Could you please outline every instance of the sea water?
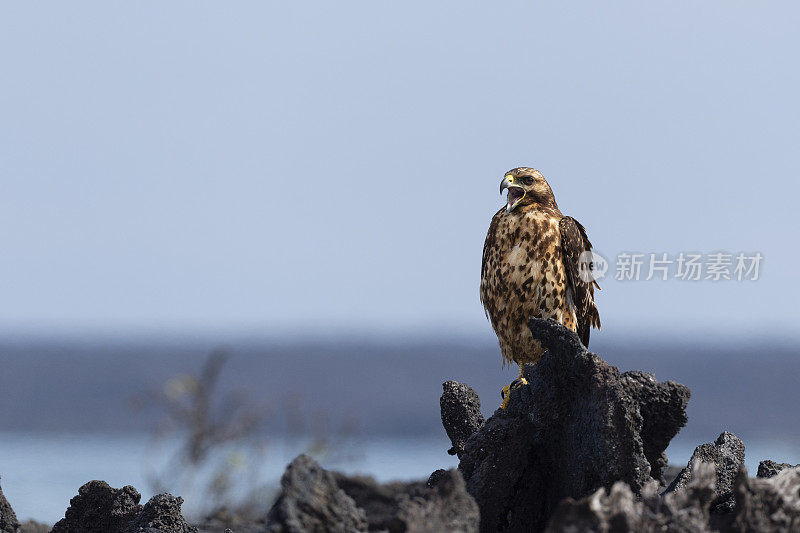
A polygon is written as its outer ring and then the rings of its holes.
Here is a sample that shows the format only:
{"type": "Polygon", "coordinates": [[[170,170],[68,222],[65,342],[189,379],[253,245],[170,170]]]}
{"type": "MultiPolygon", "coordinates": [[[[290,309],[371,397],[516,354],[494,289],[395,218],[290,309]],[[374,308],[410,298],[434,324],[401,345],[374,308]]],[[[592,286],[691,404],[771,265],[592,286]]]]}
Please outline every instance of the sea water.
{"type": "MultiPolygon", "coordinates": [[[[154,494],[150,481],[152,473],[174,459],[180,444],[176,441],[156,445],[150,436],[142,434],[69,434],[0,432],[0,485],[20,520],[34,519],[52,524],[62,518],[71,498],[76,495],[79,487],[91,479],[103,480],[116,488],[132,484],[142,493],[142,503],[154,494]]],[[[457,465],[456,458],[445,453],[449,445],[445,435],[422,437],[387,436],[355,439],[345,445],[335,444],[333,449],[316,454],[320,463],[327,468],[345,472],[371,475],[379,481],[425,479],[437,468],[449,468],[457,465]]],[[[267,438],[257,467],[249,468],[250,478],[257,477],[259,486],[277,487],[281,475],[289,461],[297,455],[312,448],[311,443],[302,439],[267,438]]],[[[747,443],[746,465],[751,475],[755,475],[759,460],[770,458],[779,462],[800,463],[800,442],[765,440],[747,443]]],[[[678,436],[666,450],[671,464],[685,465],[698,442],[691,442],[678,436]]],[[[181,488],[167,487],[185,498],[184,514],[191,517],[205,510],[200,507],[204,499],[181,488]]],[[[264,513],[271,502],[265,500],[264,513]]]]}

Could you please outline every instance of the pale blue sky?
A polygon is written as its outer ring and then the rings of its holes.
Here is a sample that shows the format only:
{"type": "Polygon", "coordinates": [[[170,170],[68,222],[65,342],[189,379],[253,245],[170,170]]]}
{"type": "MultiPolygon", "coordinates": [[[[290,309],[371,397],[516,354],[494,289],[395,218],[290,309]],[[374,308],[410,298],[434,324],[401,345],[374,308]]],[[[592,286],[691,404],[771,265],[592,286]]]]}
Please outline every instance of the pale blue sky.
{"type": "Polygon", "coordinates": [[[562,210],[583,222],[599,252],[760,251],[765,257],[758,283],[604,282],[598,301],[606,335],[615,331],[670,332],[682,328],[740,331],[797,328],[800,134],[800,8],[789,2],[636,2],[560,4],[443,2],[103,2],[7,2],[0,5],[0,328],[4,331],[250,331],[274,334],[336,330],[491,334],[478,299],[481,248],[490,217],[502,202],[497,189],[504,170],[521,165],[537,166],[549,180],[562,210]]]}

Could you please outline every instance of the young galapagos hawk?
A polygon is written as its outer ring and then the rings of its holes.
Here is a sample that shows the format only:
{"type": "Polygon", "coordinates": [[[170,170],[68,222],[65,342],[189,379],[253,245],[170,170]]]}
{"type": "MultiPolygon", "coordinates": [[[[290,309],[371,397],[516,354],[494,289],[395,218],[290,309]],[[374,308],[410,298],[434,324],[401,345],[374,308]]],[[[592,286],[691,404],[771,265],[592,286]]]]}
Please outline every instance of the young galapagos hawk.
{"type": "Polygon", "coordinates": [[[594,287],[600,288],[591,276],[591,244],[582,225],[573,218],[561,215],[550,186],[539,171],[528,167],[520,167],[507,172],[500,185],[501,194],[507,189],[507,204],[493,216],[483,249],[480,291],[481,301],[494,330],[498,337],[504,363],[513,361],[519,365],[519,378],[503,389],[503,410],[508,406],[510,388],[525,384],[523,373],[524,364],[537,362],[545,350],[533,336],[527,324],[529,317],[552,318],[577,332],[583,344],[588,347],[591,326],[600,329],[600,319],[594,300],[594,287]]]}

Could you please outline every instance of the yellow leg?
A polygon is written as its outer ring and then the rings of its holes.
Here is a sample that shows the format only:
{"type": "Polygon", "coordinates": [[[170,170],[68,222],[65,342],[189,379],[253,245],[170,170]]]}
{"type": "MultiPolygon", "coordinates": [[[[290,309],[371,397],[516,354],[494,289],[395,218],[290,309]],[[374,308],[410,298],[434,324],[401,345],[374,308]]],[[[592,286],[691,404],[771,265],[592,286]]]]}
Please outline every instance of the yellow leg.
{"type": "Polygon", "coordinates": [[[510,402],[510,396],[511,390],[527,384],[527,382],[524,376],[524,365],[519,365],[519,375],[517,379],[509,385],[504,386],[501,391],[502,402],[500,407],[504,410],[506,410],[510,402]]]}

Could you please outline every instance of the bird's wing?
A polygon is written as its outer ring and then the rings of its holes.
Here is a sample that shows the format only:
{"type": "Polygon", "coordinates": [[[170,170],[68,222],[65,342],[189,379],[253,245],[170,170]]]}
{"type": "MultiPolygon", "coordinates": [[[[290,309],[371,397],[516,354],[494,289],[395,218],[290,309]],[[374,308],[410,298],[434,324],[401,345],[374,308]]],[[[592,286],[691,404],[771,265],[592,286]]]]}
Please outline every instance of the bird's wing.
{"type": "Polygon", "coordinates": [[[498,228],[500,216],[505,208],[501,208],[492,218],[483,249],[481,271],[481,278],[480,299],[485,311],[487,318],[489,318],[489,311],[488,307],[490,303],[487,299],[487,292],[490,291],[489,282],[489,275],[488,270],[491,252],[496,245],[498,228]]]}
{"type": "Polygon", "coordinates": [[[484,244],[483,250],[481,270],[482,276],[485,272],[490,252],[492,248],[495,244],[496,238],[497,227],[499,223],[499,219],[498,214],[495,214],[492,219],[490,225],[484,244]]]}
{"type": "Polygon", "coordinates": [[[599,287],[596,282],[585,276],[581,278],[579,261],[581,254],[591,250],[592,246],[586,234],[585,228],[577,221],[570,217],[563,217],[560,222],[561,241],[563,253],[563,260],[567,276],[567,281],[576,310],[578,325],[577,332],[584,346],[588,346],[591,326],[600,329],[600,321],[599,314],[594,302],[594,289],[599,287]]]}

